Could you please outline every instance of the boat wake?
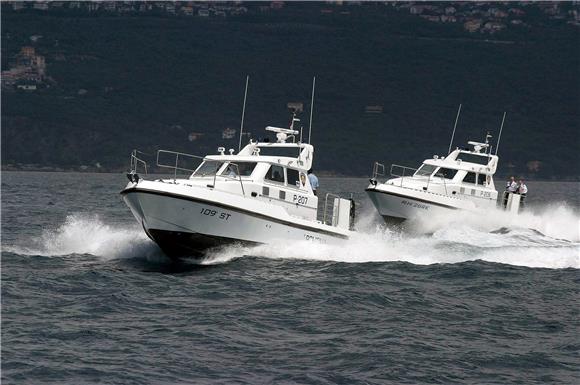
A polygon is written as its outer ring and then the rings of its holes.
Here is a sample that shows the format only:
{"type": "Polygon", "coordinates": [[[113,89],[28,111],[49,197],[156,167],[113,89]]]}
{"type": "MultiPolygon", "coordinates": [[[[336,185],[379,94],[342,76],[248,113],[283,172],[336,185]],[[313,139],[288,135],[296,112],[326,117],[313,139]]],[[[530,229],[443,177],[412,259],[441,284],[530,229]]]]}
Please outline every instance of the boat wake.
{"type": "Polygon", "coordinates": [[[400,261],[423,265],[446,263],[456,263],[477,260],[521,266],[545,268],[580,268],[580,215],[565,204],[554,204],[533,212],[525,212],[518,216],[510,215],[500,210],[487,211],[485,216],[467,212],[453,212],[448,215],[422,218],[409,222],[404,230],[384,227],[380,218],[373,212],[361,213],[357,225],[358,233],[345,245],[327,245],[305,242],[291,243],[284,241],[248,248],[230,248],[210,256],[207,261],[211,263],[215,261],[224,262],[241,254],[269,258],[285,258],[359,263],[400,261]]]}
{"type": "MultiPolygon", "coordinates": [[[[580,214],[563,204],[549,206],[513,217],[501,212],[489,212],[484,216],[462,212],[446,218],[441,216],[421,219],[410,223],[407,230],[385,228],[372,213],[361,213],[357,227],[359,232],[345,244],[335,245],[300,242],[277,241],[270,244],[253,247],[232,246],[210,251],[207,256],[200,264],[220,264],[245,256],[281,259],[296,259],[355,263],[401,261],[423,265],[443,263],[455,263],[478,260],[522,266],[549,268],[580,268],[580,214]]],[[[144,233],[142,229],[135,225],[127,226],[106,224],[101,217],[73,213],[56,229],[46,230],[35,240],[27,240],[27,246],[12,246],[2,247],[6,251],[26,255],[59,256],[76,255],[90,255],[105,259],[143,258],[156,262],[165,259],[163,253],[144,233]]]]}

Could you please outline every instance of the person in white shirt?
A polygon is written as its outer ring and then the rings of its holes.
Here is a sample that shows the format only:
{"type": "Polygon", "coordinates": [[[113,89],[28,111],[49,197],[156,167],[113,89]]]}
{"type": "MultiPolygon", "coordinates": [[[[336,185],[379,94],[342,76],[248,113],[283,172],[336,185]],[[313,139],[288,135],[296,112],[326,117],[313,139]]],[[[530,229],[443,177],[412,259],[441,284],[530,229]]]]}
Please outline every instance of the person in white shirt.
{"type": "Polygon", "coordinates": [[[518,190],[518,185],[516,182],[514,177],[513,176],[507,181],[506,186],[506,191],[513,193],[516,193],[518,190]]]}
{"type": "Polygon", "coordinates": [[[527,194],[528,190],[527,186],[525,184],[523,179],[520,179],[518,187],[518,192],[519,194],[524,196],[527,194]]]}
{"type": "Polygon", "coordinates": [[[506,190],[504,194],[504,203],[503,201],[504,208],[507,207],[509,193],[516,193],[518,190],[518,186],[515,180],[514,176],[511,176],[509,180],[506,183],[506,190]]]}
{"type": "Polygon", "coordinates": [[[313,190],[314,195],[317,195],[317,190],[319,186],[319,182],[317,177],[313,174],[312,169],[310,170],[308,170],[308,176],[312,190],[313,190]]]}
{"type": "Polygon", "coordinates": [[[523,179],[520,179],[519,181],[517,194],[518,193],[521,196],[520,201],[520,211],[524,208],[525,202],[525,200],[527,196],[528,189],[523,179]]]}

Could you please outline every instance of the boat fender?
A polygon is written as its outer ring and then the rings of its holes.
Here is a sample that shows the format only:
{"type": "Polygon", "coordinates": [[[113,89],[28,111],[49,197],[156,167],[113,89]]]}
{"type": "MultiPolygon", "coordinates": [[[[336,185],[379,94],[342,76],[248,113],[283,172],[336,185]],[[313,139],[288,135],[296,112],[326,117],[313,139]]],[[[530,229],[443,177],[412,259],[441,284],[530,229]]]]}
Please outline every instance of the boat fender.
{"type": "Polygon", "coordinates": [[[134,183],[138,183],[140,179],[139,175],[138,174],[133,172],[129,172],[128,174],[127,172],[127,178],[128,178],[130,182],[134,183]]]}
{"type": "Polygon", "coordinates": [[[375,178],[371,178],[369,181],[371,185],[376,186],[377,184],[377,180],[375,178]]]}

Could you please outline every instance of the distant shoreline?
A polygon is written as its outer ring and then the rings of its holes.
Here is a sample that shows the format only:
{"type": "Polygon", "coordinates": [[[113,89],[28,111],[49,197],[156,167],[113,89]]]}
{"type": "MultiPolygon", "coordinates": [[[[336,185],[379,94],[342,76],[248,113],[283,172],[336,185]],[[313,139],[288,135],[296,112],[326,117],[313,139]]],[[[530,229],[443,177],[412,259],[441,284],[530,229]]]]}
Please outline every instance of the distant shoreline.
{"type": "MultiPolygon", "coordinates": [[[[85,169],[75,168],[42,167],[36,168],[18,168],[1,166],[0,172],[35,172],[58,173],[100,174],[124,174],[129,171],[126,169],[110,169],[100,168],[102,169],[90,168],[85,169]]],[[[580,176],[558,176],[551,179],[541,178],[537,179],[529,175],[522,175],[526,180],[538,182],[580,182],[580,176]]],[[[325,178],[369,178],[369,175],[349,175],[329,172],[319,171],[321,172],[316,172],[317,176],[325,178]]],[[[500,175],[495,177],[496,182],[507,178],[508,174],[500,175]]],[[[149,173],[152,175],[170,175],[167,173],[149,173]]],[[[518,178],[521,176],[517,175],[515,176],[518,178]]]]}

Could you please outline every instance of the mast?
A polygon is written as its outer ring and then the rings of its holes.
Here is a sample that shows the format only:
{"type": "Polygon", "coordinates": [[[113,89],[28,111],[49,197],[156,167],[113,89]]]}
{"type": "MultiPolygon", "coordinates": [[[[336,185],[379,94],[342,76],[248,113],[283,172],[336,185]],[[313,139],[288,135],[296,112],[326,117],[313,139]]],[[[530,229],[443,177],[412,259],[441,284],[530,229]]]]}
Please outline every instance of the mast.
{"type": "Polygon", "coordinates": [[[499,132],[497,144],[496,143],[495,155],[497,155],[499,147],[500,140],[501,138],[502,130],[503,128],[506,115],[506,114],[505,110],[504,112],[500,128],[500,132],[499,132]]]}
{"type": "Polygon", "coordinates": [[[452,135],[449,146],[448,154],[451,153],[451,150],[455,132],[460,114],[462,106],[462,104],[460,104],[458,110],[453,130],[452,135]]]}
{"type": "Polygon", "coordinates": [[[312,123],[313,109],[315,90],[315,86],[316,78],[314,75],[313,80],[312,88],[311,101],[310,115],[309,124],[309,129],[308,142],[310,145],[311,141],[311,135],[312,123]]]}
{"type": "Polygon", "coordinates": [[[243,108],[242,112],[240,129],[239,142],[239,146],[238,153],[241,149],[241,147],[242,139],[244,122],[245,112],[246,102],[248,87],[249,79],[249,75],[247,75],[246,80],[244,97],[243,108]]]}

